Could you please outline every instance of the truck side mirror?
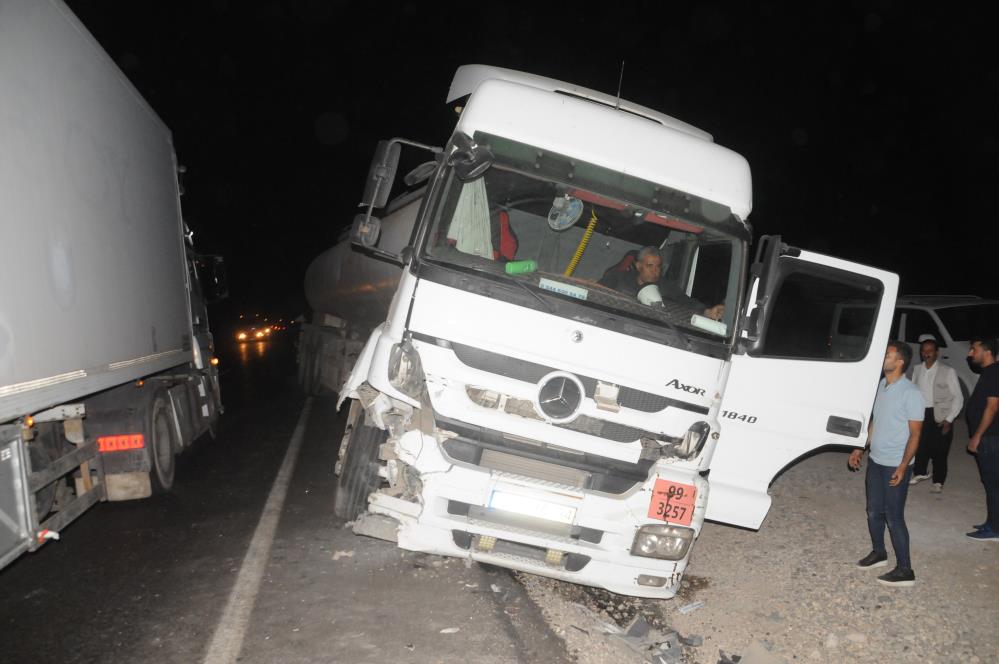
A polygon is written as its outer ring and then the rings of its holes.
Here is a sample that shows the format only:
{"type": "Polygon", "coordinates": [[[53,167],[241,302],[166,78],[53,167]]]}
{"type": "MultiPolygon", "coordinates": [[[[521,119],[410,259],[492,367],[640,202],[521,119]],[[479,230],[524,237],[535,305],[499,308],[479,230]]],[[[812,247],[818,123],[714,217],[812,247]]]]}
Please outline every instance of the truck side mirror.
{"type": "Polygon", "coordinates": [[[350,234],[350,238],[351,242],[365,248],[369,248],[374,247],[377,243],[380,235],[381,225],[380,219],[366,214],[359,214],[354,217],[350,234]]]}
{"type": "Polygon", "coordinates": [[[369,170],[364,192],[360,206],[371,208],[381,208],[386,205],[392,188],[400,158],[401,146],[397,140],[379,142],[369,170]]]}
{"type": "Polygon", "coordinates": [[[196,263],[198,268],[203,296],[206,302],[210,304],[227,298],[229,294],[227,282],[225,263],[222,257],[217,255],[202,255],[196,263]]]}
{"type": "Polygon", "coordinates": [[[436,161],[428,161],[417,166],[404,176],[403,180],[407,187],[411,187],[427,180],[433,175],[438,165],[436,161]]]}
{"type": "Polygon", "coordinates": [[[455,148],[448,160],[459,180],[463,182],[473,180],[481,176],[491,167],[494,157],[491,151],[488,147],[477,144],[468,136],[458,131],[452,138],[455,148]]]}
{"type": "Polygon", "coordinates": [[[755,260],[750,269],[750,282],[752,289],[744,310],[740,327],[737,333],[737,341],[740,351],[753,355],[762,351],[766,335],[766,326],[769,319],[772,301],[780,282],[779,260],[782,255],[792,254],[796,255],[797,250],[781,242],[781,236],[761,236],[755,260]]]}

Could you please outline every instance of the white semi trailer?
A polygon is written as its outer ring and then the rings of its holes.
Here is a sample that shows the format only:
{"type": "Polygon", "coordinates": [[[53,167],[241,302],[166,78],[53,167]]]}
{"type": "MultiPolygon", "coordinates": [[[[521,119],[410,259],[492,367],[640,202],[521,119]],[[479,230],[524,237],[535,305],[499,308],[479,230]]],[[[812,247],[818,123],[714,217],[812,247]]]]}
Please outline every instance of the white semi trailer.
{"type": "Polygon", "coordinates": [[[157,490],[169,490],[174,480],[175,454],[213,426],[222,410],[216,363],[205,303],[225,294],[221,258],[197,255],[181,215],[178,173],[170,131],[66,6],[57,0],[1,0],[0,5],[0,397],[0,568],[46,542],[97,501],[141,498],[157,490]]]}
{"type": "Polygon", "coordinates": [[[405,549],[462,557],[638,596],[672,598],[705,518],[756,530],[770,509],[768,486],[783,469],[821,446],[863,446],[896,296],[897,275],[788,246],[778,237],[763,237],[750,255],[751,177],[746,159],[714,143],[709,134],[656,111],[570,83],[476,64],[457,69],[448,97],[461,115],[443,149],[397,139],[380,144],[351,236],[315,260],[306,276],[306,294],[317,316],[301,333],[301,375],[309,387],[327,386],[352,404],[338,464],[337,514],[356,521],[355,530],[394,539],[405,549]],[[406,176],[410,192],[388,203],[402,145],[428,149],[435,159],[406,176]],[[829,324],[844,303],[863,303],[872,314],[850,324],[857,343],[833,350],[829,324]],[[635,267],[636,258],[664,264],[649,289],[648,266],[635,267]]]}

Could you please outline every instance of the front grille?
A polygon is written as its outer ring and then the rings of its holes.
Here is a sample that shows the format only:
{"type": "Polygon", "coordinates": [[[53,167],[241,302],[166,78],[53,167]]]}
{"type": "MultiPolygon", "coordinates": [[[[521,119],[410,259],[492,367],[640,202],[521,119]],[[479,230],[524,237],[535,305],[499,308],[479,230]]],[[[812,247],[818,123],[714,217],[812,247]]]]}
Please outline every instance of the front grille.
{"type": "Polygon", "coordinates": [[[622,443],[628,443],[637,441],[643,438],[673,442],[672,438],[625,425],[581,415],[571,422],[553,425],[558,427],[622,443]]]}
{"type": "MultiPolygon", "coordinates": [[[[571,572],[578,572],[585,568],[592,558],[586,555],[571,553],[564,555],[559,565],[552,565],[546,561],[546,549],[523,544],[508,540],[497,539],[492,549],[488,553],[499,558],[515,562],[554,567],[571,572]]],[[[453,530],[452,534],[453,542],[462,549],[471,550],[476,544],[478,536],[463,531],[453,530]]]]}
{"type": "MultiPolygon", "coordinates": [[[[537,383],[546,375],[558,369],[458,343],[443,341],[421,335],[414,334],[414,338],[439,345],[450,347],[460,361],[471,368],[530,383],[537,383]]],[[[674,407],[701,414],[707,414],[709,408],[621,385],[619,393],[619,404],[624,407],[644,412],[658,412],[668,407],[674,407]]],[[[598,380],[591,377],[579,376],[588,398],[593,398],[598,380]]]]}
{"type": "Polygon", "coordinates": [[[478,466],[532,478],[576,488],[583,488],[589,480],[589,474],[581,470],[489,449],[484,449],[481,454],[478,466]]]}
{"type": "MultiPolygon", "coordinates": [[[[488,450],[525,459],[522,469],[530,470],[529,460],[573,470],[585,477],[584,485],[579,488],[614,494],[621,494],[646,480],[652,464],[651,459],[640,459],[637,463],[632,463],[569,450],[544,443],[505,435],[501,432],[471,425],[446,418],[438,418],[437,423],[439,429],[455,433],[455,437],[445,440],[442,445],[445,454],[453,460],[484,467],[482,456],[488,450]]],[[[535,470],[535,475],[520,473],[544,481],[539,470],[535,470]]],[[[544,466],[533,467],[539,469],[544,466]]]]}
{"type": "MultiPolygon", "coordinates": [[[[557,427],[622,443],[629,443],[644,439],[655,440],[666,443],[678,443],[679,439],[661,434],[580,414],[572,421],[552,425],[557,427]]],[[[507,396],[503,410],[507,413],[531,419],[540,420],[533,403],[527,400],[507,396]]],[[[498,401],[488,401],[482,396],[487,392],[481,388],[466,386],[466,393],[473,402],[484,407],[496,407],[498,401]]]]}

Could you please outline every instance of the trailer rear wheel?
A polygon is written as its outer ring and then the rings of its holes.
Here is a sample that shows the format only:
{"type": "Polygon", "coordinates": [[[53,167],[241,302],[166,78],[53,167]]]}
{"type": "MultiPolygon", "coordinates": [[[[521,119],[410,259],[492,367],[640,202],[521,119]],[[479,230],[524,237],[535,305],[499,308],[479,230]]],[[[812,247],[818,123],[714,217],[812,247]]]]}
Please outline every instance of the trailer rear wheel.
{"type": "Polygon", "coordinates": [[[348,421],[354,420],[353,428],[348,439],[348,445],[337,484],[334,502],[334,511],[336,515],[347,520],[354,520],[367,509],[367,497],[380,486],[378,454],[379,447],[387,438],[389,432],[373,427],[367,423],[367,416],[359,402],[353,400],[351,409],[361,409],[356,418],[350,417],[348,421]]]}
{"type": "Polygon", "coordinates": [[[175,432],[170,403],[164,392],[154,398],[150,413],[151,424],[149,431],[150,479],[153,493],[164,493],[170,491],[174,481],[176,465],[175,453],[177,448],[175,432]]]}

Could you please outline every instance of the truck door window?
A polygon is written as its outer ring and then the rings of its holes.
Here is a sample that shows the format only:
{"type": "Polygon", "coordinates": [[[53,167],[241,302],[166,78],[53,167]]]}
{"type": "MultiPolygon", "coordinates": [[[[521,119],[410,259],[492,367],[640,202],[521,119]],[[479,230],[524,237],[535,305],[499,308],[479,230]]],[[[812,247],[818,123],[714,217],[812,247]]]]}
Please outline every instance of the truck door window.
{"type": "Polygon", "coordinates": [[[881,285],[877,280],[826,267],[818,268],[793,259],[782,259],[782,271],[785,275],[779,287],[765,333],[762,356],[780,358],[838,361],[859,361],[868,354],[881,293],[881,285]]]}

